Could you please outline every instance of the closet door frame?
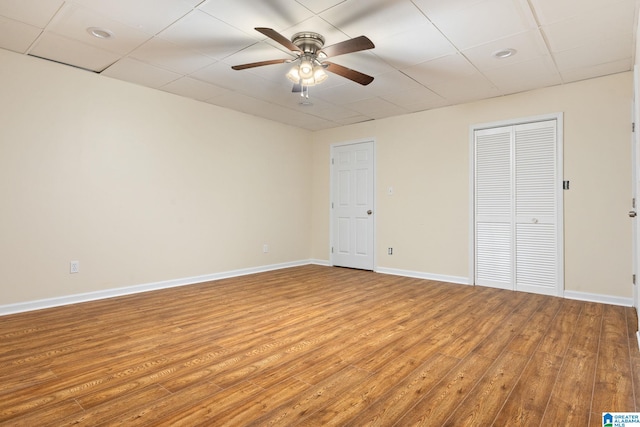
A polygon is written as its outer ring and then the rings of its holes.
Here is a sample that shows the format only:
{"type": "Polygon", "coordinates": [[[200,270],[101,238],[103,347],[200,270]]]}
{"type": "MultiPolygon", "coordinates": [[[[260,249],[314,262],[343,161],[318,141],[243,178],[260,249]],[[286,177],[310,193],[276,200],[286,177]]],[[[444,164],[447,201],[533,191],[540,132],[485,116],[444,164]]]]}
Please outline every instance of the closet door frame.
{"type": "Polygon", "coordinates": [[[564,178],[563,169],[563,112],[492,122],[474,124],[470,126],[469,139],[469,209],[470,213],[469,218],[469,283],[475,285],[476,246],[475,237],[476,232],[475,225],[476,221],[475,204],[475,132],[479,130],[503,127],[552,120],[556,120],[556,176],[558,177],[556,198],[557,208],[556,214],[557,234],[557,281],[556,296],[564,297],[564,229],[563,182],[564,178]]]}

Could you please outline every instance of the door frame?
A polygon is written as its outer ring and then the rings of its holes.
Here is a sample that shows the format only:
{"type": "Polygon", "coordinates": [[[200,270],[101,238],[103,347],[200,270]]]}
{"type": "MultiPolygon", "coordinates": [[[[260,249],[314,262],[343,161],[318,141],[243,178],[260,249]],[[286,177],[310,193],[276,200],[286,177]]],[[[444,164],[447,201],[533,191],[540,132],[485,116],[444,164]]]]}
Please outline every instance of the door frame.
{"type": "MultiPolygon", "coordinates": [[[[557,134],[556,147],[557,174],[561,185],[564,179],[563,138],[563,112],[548,114],[483,123],[470,125],[469,138],[469,213],[469,278],[469,284],[475,285],[475,205],[475,131],[486,129],[524,124],[543,121],[556,120],[556,130],[557,134]]],[[[564,297],[564,216],[563,191],[559,191],[556,198],[557,208],[556,218],[557,230],[557,252],[562,256],[558,256],[557,274],[558,280],[556,296],[564,297]]],[[[513,285],[515,290],[515,282],[513,285]]]]}
{"type": "MultiPolygon", "coordinates": [[[[635,200],[635,206],[631,206],[631,211],[639,212],[640,196],[640,190],[639,186],[640,174],[640,130],[636,127],[640,126],[640,70],[638,65],[635,65],[633,72],[633,90],[632,113],[632,121],[635,130],[631,133],[632,173],[632,196],[635,200]]],[[[633,304],[637,312],[638,322],[636,336],[640,349],[640,291],[638,288],[638,282],[640,279],[640,275],[638,270],[640,266],[640,227],[637,217],[632,219],[632,273],[636,279],[634,284],[632,280],[633,304]]]]}
{"type": "Polygon", "coordinates": [[[377,169],[376,140],[372,137],[330,144],[329,169],[330,187],[329,198],[330,198],[328,206],[330,222],[330,227],[329,232],[330,234],[328,252],[329,252],[329,261],[332,266],[334,265],[334,257],[332,252],[334,231],[334,224],[332,204],[334,200],[334,179],[332,158],[334,158],[334,154],[335,148],[350,145],[354,145],[364,143],[372,143],[373,151],[373,213],[372,217],[373,225],[373,271],[377,271],[377,253],[376,249],[377,245],[376,237],[377,224],[376,226],[377,210],[377,169]]]}

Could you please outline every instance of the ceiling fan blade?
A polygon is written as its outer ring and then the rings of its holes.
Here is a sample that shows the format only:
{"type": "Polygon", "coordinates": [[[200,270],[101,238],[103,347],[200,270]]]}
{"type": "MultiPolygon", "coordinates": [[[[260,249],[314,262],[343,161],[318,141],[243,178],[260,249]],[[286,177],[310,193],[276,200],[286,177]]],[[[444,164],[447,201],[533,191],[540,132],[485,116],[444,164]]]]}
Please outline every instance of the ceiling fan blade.
{"type": "Polygon", "coordinates": [[[321,51],[325,53],[329,57],[334,57],[339,55],[371,49],[375,47],[372,41],[365,36],[361,36],[341,42],[322,48],[321,51]]]}
{"type": "Polygon", "coordinates": [[[270,28],[256,27],[255,30],[259,32],[277,42],[283,46],[294,52],[298,52],[302,53],[302,50],[291,42],[291,41],[276,31],[270,28]]]}
{"type": "Polygon", "coordinates": [[[294,83],[292,89],[292,93],[298,93],[302,92],[302,87],[300,83],[294,83]]]}
{"type": "Polygon", "coordinates": [[[232,66],[232,69],[237,70],[241,70],[268,65],[278,64],[285,63],[291,61],[288,59],[277,59],[275,60],[270,60],[257,62],[238,65],[232,66]]]}
{"type": "Polygon", "coordinates": [[[375,78],[357,71],[334,63],[329,62],[325,62],[322,64],[327,66],[326,69],[331,72],[351,80],[358,83],[362,85],[367,85],[371,83],[375,78]]]}

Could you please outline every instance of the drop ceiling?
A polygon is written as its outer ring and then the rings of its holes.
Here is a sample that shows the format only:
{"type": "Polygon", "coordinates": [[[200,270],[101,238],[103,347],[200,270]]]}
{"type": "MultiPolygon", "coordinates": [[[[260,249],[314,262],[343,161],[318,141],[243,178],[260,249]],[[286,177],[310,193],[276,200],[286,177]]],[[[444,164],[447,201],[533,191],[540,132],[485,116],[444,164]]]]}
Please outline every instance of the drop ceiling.
{"type": "Polygon", "coordinates": [[[65,64],[106,76],[311,130],[318,130],[582,80],[631,70],[633,66],[639,0],[399,0],[71,0],[0,0],[0,48],[65,64]],[[330,58],[334,62],[373,76],[375,80],[365,87],[332,73],[324,83],[310,88],[309,101],[304,103],[285,75],[291,65],[287,63],[236,71],[230,66],[257,61],[294,58],[289,50],[253,29],[258,26],[272,28],[288,38],[301,30],[322,33],[328,46],[363,34],[373,41],[375,49],[330,58]],[[111,32],[112,38],[93,37],[86,29],[94,27],[111,32]],[[516,54],[499,60],[494,53],[511,48],[516,54]]]}

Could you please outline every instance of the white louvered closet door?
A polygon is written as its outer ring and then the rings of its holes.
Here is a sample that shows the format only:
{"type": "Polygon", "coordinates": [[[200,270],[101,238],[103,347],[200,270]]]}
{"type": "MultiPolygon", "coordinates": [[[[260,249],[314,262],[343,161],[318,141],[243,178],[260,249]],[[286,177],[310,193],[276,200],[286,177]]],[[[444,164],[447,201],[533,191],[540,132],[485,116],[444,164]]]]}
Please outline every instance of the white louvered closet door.
{"type": "Polygon", "coordinates": [[[521,291],[555,295],[558,284],[557,199],[556,191],[560,191],[559,179],[556,175],[556,120],[515,126],[515,218],[516,266],[515,289],[521,291]]]}
{"type": "Polygon", "coordinates": [[[476,215],[475,238],[476,284],[506,289],[513,289],[513,234],[512,157],[512,127],[475,131],[475,211],[476,215]]]}
{"type": "Polygon", "coordinates": [[[557,295],[560,284],[559,260],[562,255],[558,242],[559,229],[558,223],[560,179],[558,175],[557,126],[556,120],[537,122],[475,131],[475,282],[479,285],[552,295],[557,295]]]}

